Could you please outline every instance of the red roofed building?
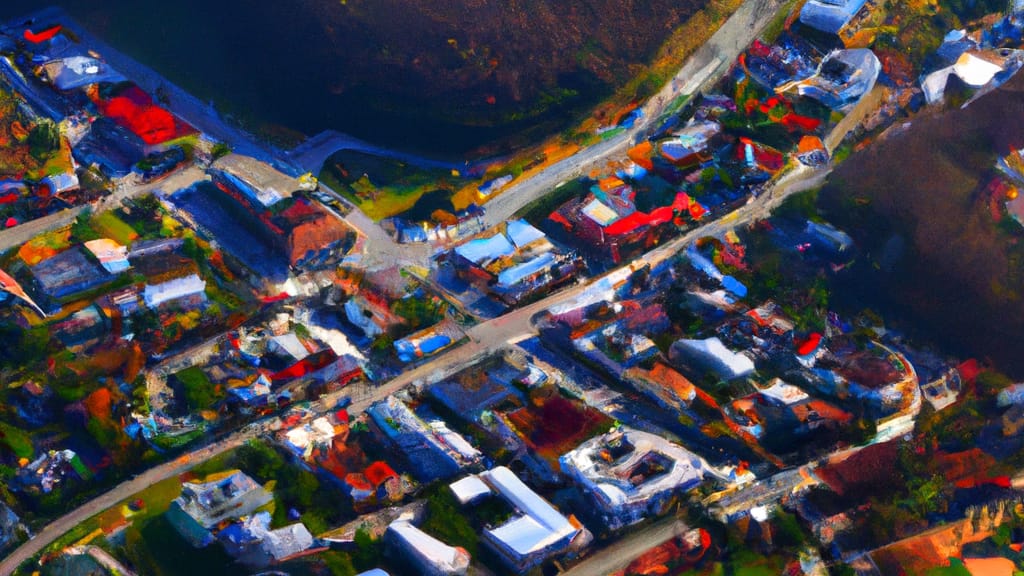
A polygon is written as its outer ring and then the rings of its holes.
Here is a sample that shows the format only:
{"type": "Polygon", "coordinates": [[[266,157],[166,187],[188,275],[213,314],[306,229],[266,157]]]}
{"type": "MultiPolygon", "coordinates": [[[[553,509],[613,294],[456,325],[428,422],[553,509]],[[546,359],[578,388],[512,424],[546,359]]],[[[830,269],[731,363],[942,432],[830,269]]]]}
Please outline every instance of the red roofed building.
{"type": "Polygon", "coordinates": [[[92,92],[93,99],[102,114],[140,138],[148,148],[147,152],[157,151],[162,144],[197,132],[194,128],[175,116],[165,109],[156,105],[150,96],[137,86],[132,85],[104,100],[97,89],[92,92]]]}

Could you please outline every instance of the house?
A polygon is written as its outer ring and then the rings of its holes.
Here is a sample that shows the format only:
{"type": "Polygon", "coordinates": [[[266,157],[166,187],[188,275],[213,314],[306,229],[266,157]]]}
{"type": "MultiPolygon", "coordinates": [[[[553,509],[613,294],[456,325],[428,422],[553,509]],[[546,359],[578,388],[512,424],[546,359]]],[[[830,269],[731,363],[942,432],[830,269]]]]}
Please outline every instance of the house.
{"type": "Polygon", "coordinates": [[[17,472],[16,481],[12,483],[12,487],[33,492],[49,493],[67,483],[92,479],[93,473],[82,461],[76,452],[68,449],[61,450],[51,450],[41,455],[35,460],[19,468],[17,472]]]}
{"type": "Polygon", "coordinates": [[[460,277],[503,300],[506,304],[513,305],[530,296],[553,287],[572,278],[583,263],[572,253],[565,253],[555,247],[547,238],[545,234],[523,220],[514,220],[498,226],[491,235],[472,239],[458,246],[448,253],[449,260],[460,277]]]}
{"type": "Polygon", "coordinates": [[[352,238],[351,231],[340,219],[300,191],[304,188],[299,179],[288,176],[255,159],[237,154],[230,154],[214,162],[209,172],[217,188],[233,201],[240,215],[254,225],[254,229],[288,260],[289,265],[296,268],[319,269],[335,263],[345,243],[352,238]]]}
{"type": "Polygon", "coordinates": [[[39,184],[49,190],[49,195],[58,196],[67,192],[72,192],[79,189],[79,181],[76,175],[73,171],[69,171],[47,176],[41,180],[39,184]]]}
{"type": "Polygon", "coordinates": [[[315,539],[303,523],[297,523],[273,530],[270,529],[271,518],[269,512],[261,511],[226,527],[218,533],[217,538],[224,546],[228,554],[236,559],[242,564],[251,567],[263,567],[288,561],[305,553],[315,546],[315,539]]]}
{"type": "Polygon", "coordinates": [[[734,400],[725,407],[725,412],[730,421],[755,438],[767,438],[773,441],[793,435],[804,435],[820,428],[834,429],[849,424],[852,420],[852,415],[825,401],[811,397],[801,389],[776,378],[769,385],[748,396],[734,400]]]}
{"type": "Polygon", "coordinates": [[[621,427],[585,442],[559,459],[562,471],[589,496],[600,512],[602,518],[610,528],[617,529],[640,521],[649,516],[664,513],[678,495],[699,485],[703,479],[703,465],[700,459],[683,448],[654,434],[625,427],[621,427]]]}
{"type": "Polygon", "coordinates": [[[126,247],[111,239],[104,238],[88,241],[83,244],[84,248],[101,264],[106,271],[112,274],[117,274],[126,270],[130,267],[127,255],[128,251],[126,247]]]}
{"type": "Polygon", "coordinates": [[[670,358],[674,362],[691,366],[696,370],[706,370],[712,372],[719,378],[726,380],[730,380],[752,374],[755,369],[753,361],[747,356],[742,353],[732,351],[725,347],[718,337],[711,337],[703,340],[681,339],[674,342],[670,349],[670,358]]]}
{"type": "Polygon", "coordinates": [[[31,267],[31,273],[41,291],[47,296],[56,300],[64,299],[100,286],[114,279],[112,275],[100,266],[87,258],[80,247],[72,247],[31,267]]]}
{"type": "Polygon", "coordinates": [[[167,110],[155,104],[151,96],[134,84],[118,85],[112,94],[103,94],[97,85],[89,85],[87,92],[101,114],[132,134],[144,143],[143,155],[163,150],[169,143],[180,138],[196,134],[197,130],[167,110]]]}
{"type": "Polygon", "coordinates": [[[672,224],[685,215],[697,220],[707,211],[683,192],[676,192],[671,203],[646,212],[638,210],[635,203],[636,193],[630,185],[624,184],[605,189],[600,185],[593,186],[588,194],[565,203],[548,216],[553,229],[570,237],[576,244],[590,252],[609,257],[615,263],[620,263],[624,257],[634,252],[649,249],[661,241],[663,235],[672,229],[672,224]]]}
{"type": "Polygon", "coordinates": [[[800,11],[799,21],[804,25],[827,34],[838,35],[851,21],[867,2],[867,0],[809,0],[800,11]]]}
{"type": "Polygon", "coordinates": [[[963,82],[967,87],[977,89],[991,84],[997,86],[1007,79],[1014,72],[1020,68],[1021,60],[1019,56],[1008,58],[994,51],[972,50],[962,52],[952,65],[934,71],[924,76],[921,81],[921,85],[927,104],[942,102],[950,76],[955,76],[963,82]]]}
{"type": "Polygon", "coordinates": [[[199,268],[193,260],[177,254],[167,254],[137,259],[132,262],[138,272],[147,278],[143,291],[143,300],[148,308],[154,309],[168,303],[174,303],[185,306],[196,306],[206,301],[205,289],[206,283],[199,275],[199,268]]]}
{"type": "Polygon", "coordinates": [[[660,361],[656,361],[650,370],[639,367],[634,367],[626,370],[623,374],[623,379],[632,386],[655,400],[658,404],[670,410],[681,410],[689,406],[696,396],[696,388],[685,376],[660,361]]]}
{"type": "Polygon", "coordinates": [[[500,466],[477,475],[489,488],[516,509],[518,514],[500,526],[484,530],[484,540],[506,565],[515,571],[522,573],[540,564],[549,558],[566,553],[575,544],[578,537],[588,538],[589,534],[573,516],[566,518],[547,501],[527,486],[508,468],[500,466]]]}
{"type": "Polygon", "coordinates": [[[130,174],[134,165],[145,157],[146,145],[141,139],[109,118],[101,117],[92,122],[89,126],[88,133],[73,147],[72,154],[79,164],[88,167],[95,166],[108,177],[115,179],[122,178],[130,174]]]}
{"type": "Polygon", "coordinates": [[[464,548],[450,546],[422,531],[405,520],[399,519],[389,525],[384,537],[385,543],[403,557],[417,573],[426,576],[453,576],[467,574],[471,558],[464,548]]]}
{"type": "Polygon", "coordinates": [[[110,327],[110,322],[97,305],[93,304],[76,312],[54,326],[54,335],[67,347],[79,346],[99,339],[106,335],[110,327]]]}
{"type": "Polygon", "coordinates": [[[60,91],[68,91],[77,89],[101,82],[117,83],[126,80],[123,76],[102,61],[88,56],[72,56],[49,61],[42,65],[41,70],[47,80],[60,91]]]}
{"type": "Polygon", "coordinates": [[[344,305],[345,316],[347,320],[362,331],[366,337],[371,338],[387,333],[389,329],[402,323],[402,319],[392,313],[385,299],[372,291],[363,290],[351,297],[344,305]]]}
{"type": "Polygon", "coordinates": [[[823,59],[815,73],[808,78],[788,83],[778,88],[779,93],[794,90],[798,95],[814,99],[834,110],[845,112],[849,112],[863,96],[872,90],[881,70],[881,63],[872,50],[861,47],[861,49],[837,50],[830,53],[823,59]]]}
{"type": "Polygon", "coordinates": [[[462,469],[478,465],[482,461],[483,455],[460,435],[446,427],[443,422],[436,420],[428,424],[403,402],[394,396],[373,404],[367,411],[377,429],[387,442],[396,447],[410,463],[414,475],[424,483],[455,475],[462,469]]]}
{"type": "Polygon", "coordinates": [[[182,486],[182,492],[171,504],[166,514],[169,521],[189,543],[198,548],[205,547],[214,540],[214,532],[222,522],[233,520],[250,515],[273,500],[272,495],[250,477],[242,472],[237,470],[221,478],[203,483],[184,482],[182,486]]]}
{"type": "Polygon", "coordinates": [[[658,148],[660,155],[675,166],[682,168],[690,168],[702,165],[713,158],[710,148],[710,142],[713,137],[721,132],[721,125],[717,122],[705,120],[701,121],[691,120],[687,125],[673,133],[673,138],[659,142],[658,148]]]}

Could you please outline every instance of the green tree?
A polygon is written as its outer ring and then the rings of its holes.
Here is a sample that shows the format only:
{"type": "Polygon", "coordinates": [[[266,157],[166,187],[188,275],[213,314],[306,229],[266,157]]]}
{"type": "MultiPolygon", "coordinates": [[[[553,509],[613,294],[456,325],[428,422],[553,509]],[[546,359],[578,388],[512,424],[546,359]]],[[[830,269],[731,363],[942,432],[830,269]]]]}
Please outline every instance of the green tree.
{"type": "Polygon", "coordinates": [[[37,161],[43,161],[55,150],[59,148],[60,144],[60,136],[59,127],[52,121],[48,119],[43,119],[38,122],[30,131],[27,138],[30,153],[37,161]]]}

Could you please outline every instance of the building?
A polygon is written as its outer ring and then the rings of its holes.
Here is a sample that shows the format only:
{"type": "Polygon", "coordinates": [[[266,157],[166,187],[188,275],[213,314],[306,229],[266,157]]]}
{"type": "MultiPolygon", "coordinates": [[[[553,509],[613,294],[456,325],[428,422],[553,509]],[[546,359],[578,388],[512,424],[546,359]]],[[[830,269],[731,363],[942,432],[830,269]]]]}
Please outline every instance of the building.
{"type": "Polygon", "coordinates": [[[220,479],[201,483],[184,482],[182,488],[182,492],[172,503],[166,514],[169,521],[187,541],[195,547],[205,547],[214,540],[214,532],[222,522],[234,520],[250,515],[273,500],[272,495],[250,477],[240,471],[235,471],[220,479]]]}
{"type": "Polygon", "coordinates": [[[760,389],[753,394],[733,401],[724,408],[727,417],[741,429],[755,438],[761,439],[767,437],[774,441],[794,435],[804,435],[820,428],[833,429],[849,424],[852,420],[852,415],[825,401],[811,397],[801,389],[776,378],[766,387],[760,389]]]}
{"type": "Polygon", "coordinates": [[[142,294],[145,305],[149,308],[154,309],[168,303],[173,303],[184,306],[199,305],[206,301],[205,290],[206,283],[199,275],[199,269],[194,261],[174,253],[136,259],[132,262],[139,273],[147,278],[142,294]]]}
{"type": "Polygon", "coordinates": [[[583,263],[572,253],[565,253],[555,247],[547,238],[545,234],[523,220],[514,220],[498,227],[493,234],[473,239],[458,246],[448,253],[448,257],[460,277],[497,297],[507,304],[512,305],[541,291],[548,290],[561,283],[572,279],[583,263]]]}
{"type": "Polygon", "coordinates": [[[724,380],[730,380],[752,374],[755,370],[755,366],[752,360],[742,353],[732,351],[725,347],[717,336],[703,340],[681,339],[676,341],[670,348],[670,357],[673,362],[684,364],[691,367],[695,370],[707,370],[724,380]]]}
{"type": "Polygon", "coordinates": [[[623,379],[632,386],[655,400],[658,404],[670,410],[681,410],[689,406],[696,396],[696,388],[687,378],[661,361],[656,361],[650,370],[639,367],[630,368],[623,373],[623,379]]]}
{"type": "Polygon", "coordinates": [[[252,567],[262,567],[287,561],[305,553],[315,546],[315,539],[303,523],[296,523],[274,530],[270,529],[271,517],[268,512],[263,511],[252,515],[241,521],[232,524],[220,531],[217,536],[229,555],[237,559],[241,564],[252,567]]]}
{"type": "Polygon", "coordinates": [[[386,334],[391,328],[401,324],[403,320],[391,311],[386,298],[372,291],[364,289],[347,300],[344,305],[345,316],[347,320],[357,327],[369,338],[374,338],[382,334],[386,334]]]}
{"type": "Polygon", "coordinates": [[[405,403],[393,396],[373,404],[367,411],[376,427],[387,441],[401,451],[410,464],[414,475],[423,483],[453,476],[465,468],[478,465],[482,461],[483,455],[460,435],[446,427],[443,422],[437,420],[427,423],[408,407],[405,403]]]}
{"type": "Polygon", "coordinates": [[[649,516],[664,513],[678,495],[699,485],[703,479],[703,465],[699,458],[683,448],[656,435],[628,428],[622,427],[589,440],[560,458],[561,469],[591,498],[609,528],[616,529],[638,522],[649,516]]]}
{"type": "Polygon", "coordinates": [[[305,187],[298,179],[290,177],[255,159],[235,154],[231,154],[216,161],[209,171],[217,188],[233,201],[243,216],[255,226],[255,230],[286,259],[291,267],[316,269],[331,265],[340,258],[343,246],[352,236],[351,231],[342,221],[306,195],[297,192],[305,187]]]}
{"type": "Polygon", "coordinates": [[[467,574],[471,557],[464,548],[450,546],[422,531],[405,520],[400,519],[390,524],[384,536],[385,543],[404,557],[417,573],[426,576],[453,576],[467,574]]]}
{"type": "Polygon", "coordinates": [[[802,7],[799,18],[801,24],[827,34],[838,35],[851,21],[864,6],[868,0],[810,0],[802,7]]]}
{"type": "Polygon", "coordinates": [[[872,90],[881,70],[881,63],[872,50],[863,48],[848,50],[837,50],[830,53],[823,59],[814,75],[808,78],[788,83],[778,88],[779,93],[794,89],[798,95],[812,98],[835,110],[849,112],[863,96],[872,90]]]}
{"type": "Polygon", "coordinates": [[[83,244],[84,248],[101,264],[106,271],[112,274],[117,274],[131,268],[127,256],[128,252],[127,247],[119,244],[115,240],[103,238],[88,241],[83,244]]]}
{"type": "Polygon", "coordinates": [[[91,471],[82,461],[76,452],[68,449],[62,450],[51,450],[41,455],[37,459],[18,469],[15,483],[12,481],[12,487],[32,492],[49,493],[65,484],[91,479],[93,475],[91,471]]]}
{"type": "Polygon", "coordinates": [[[107,334],[110,327],[110,322],[99,307],[95,304],[86,307],[72,314],[64,320],[54,325],[54,334],[66,347],[73,347],[83,345],[100,339],[107,334]]]}
{"type": "Polygon", "coordinates": [[[31,273],[42,293],[53,299],[58,300],[70,297],[100,286],[115,278],[99,265],[89,260],[85,255],[80,247],[72,247],[31,267],[31,273]]]}
{"type": "Polygon", "coordinates": [[[661,241],[663,235],[672,230],[672,224],[686,215],[695,220],[701,218],[706,210],[683,192],[676,193],[669,204],[655,208],[648,212],[638,210],[635,203],[636,191],[618,178],[604,180],[593,186],[588,194],[569,201],[550,214],[548,218],[559,233],[563,233],[583,250],[610,258],[615,263],[619,263],[628,255],[651,248],[661,241]]]}
{"type": "Polygon", "coordinates": [[[1003,73],[1007,71],[1015,72],[1021,65],[1021,60],[1019,56],[1009,59],[995,52],[974,50],[970,50],[962,53],[952,65],[934,71],[924,76],[921,81],[921,85],[927,104],[942,102],[950,76],[954,76],[960,79],[967,87],[975,89],[981,88],[994,82],[996,86],[1006,80],[1009,75],[1003,73]]]}
{"type": "Polygon", "coordinates": [[[47,80],[60,91],[69,91],[84,87],[101,82],[117,83],[125,80],[125,78],[102,61],[88,56],[73,56],[65,58],[52,60],[42,65],[41,70],[47,80]]]}
{"type": "Polygon", "coordinates": [[[681,168],[691,168],[703,165],[714,158],[710,146],[711,139],[721,132],[721,125],[713,121],[695,121],[691,120],[686,126],[673,133],[673,138],[659,142],[658,146],[660,155],[674,165],[681,168]]]}
{"type": "Polygon", "coordinates": [[[484,541],[510,568],[521,573],[537,566],[549,558],[568,552],[578,537],[584,534],[589,535],[574,517],[565,517],[547,501],[527,486],[508,468],[501,466],[477,475],[492,491],[504,499],[517,510],[517,514],[499,527],[485,529],[484,541]]]}

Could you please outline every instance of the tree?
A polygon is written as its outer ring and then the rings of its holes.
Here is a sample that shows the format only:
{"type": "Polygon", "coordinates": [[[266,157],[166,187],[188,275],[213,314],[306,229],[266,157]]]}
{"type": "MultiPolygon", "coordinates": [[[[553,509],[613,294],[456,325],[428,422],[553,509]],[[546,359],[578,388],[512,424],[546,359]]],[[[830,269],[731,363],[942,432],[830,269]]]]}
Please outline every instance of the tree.
{"type": "Polygon", "coordinates": [[[60,134],[58,126],[52,121],[48,119],[42,119],[30,130],[27,139],[31,156],[39,161],[44,161],[48,155],[60,147],[60,134]]]}

